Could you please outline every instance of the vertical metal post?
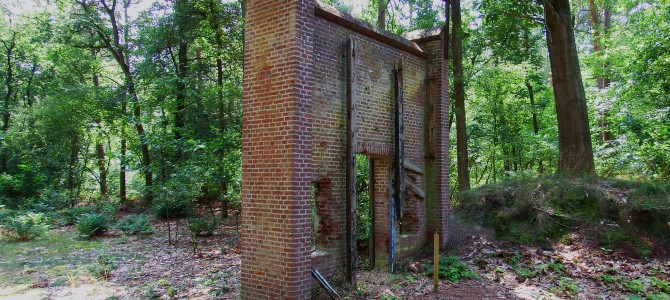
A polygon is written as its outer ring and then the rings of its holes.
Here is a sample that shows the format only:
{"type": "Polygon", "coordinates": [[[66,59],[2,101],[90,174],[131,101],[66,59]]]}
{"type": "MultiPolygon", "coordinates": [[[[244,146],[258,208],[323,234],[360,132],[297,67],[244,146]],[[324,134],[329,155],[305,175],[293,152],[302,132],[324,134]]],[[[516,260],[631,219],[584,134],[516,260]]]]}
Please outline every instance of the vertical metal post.
{"type": "Polygon", "coordinates": [[[348,282],[356,287],[356,234],[355,230],[356,214],[356,148],[357,140],[356,117],[356,85],[354,73],[355,71],[355,41],[351,38],[347,42],[346,83],[347,113],[346,164],[346,264],[346,277],[348,282]]]}
{"type": "Polygon", "coordinates": [[[376,252],[375,243],[376,238],[375,233],[375,190],[376,186],[375,173],[375,161],[371,156],[369,159],[369,166],[370,170],[369,179],[369,208],[370,220],[371,224],[370,226],[369,245],[368,249],[369,253],[369,258],[370,268],[374,270],[375,264],[375,250],[376,252]]]}
{"type": "Polygon", "coordinates": [[[404,100],[403,73],[402,58],[397,62],[394,74],[395,74],[395,151],[394,156],[395,162],[394,166],[395,176],[395,202],[396,218],[399,222],[402,216],[402,208],[405,198],[404,171],[404,146],[405,142],[404,133],[404,100]]]}
{"type": "Polygon", "coordinates": [[[394,86],[394,105],[395,109],[394,124],[394,159],[393,168],[394,174],[392,182],[392,198],[390,202],[389,231],[389,257],[390,271],[395,272],[395,224],[399,225],[402,214],[402,208],[405,196],[404,173],[404,104],[403,77],[403,72],[402,59],[400,59],[393,70],[394,86]]]}

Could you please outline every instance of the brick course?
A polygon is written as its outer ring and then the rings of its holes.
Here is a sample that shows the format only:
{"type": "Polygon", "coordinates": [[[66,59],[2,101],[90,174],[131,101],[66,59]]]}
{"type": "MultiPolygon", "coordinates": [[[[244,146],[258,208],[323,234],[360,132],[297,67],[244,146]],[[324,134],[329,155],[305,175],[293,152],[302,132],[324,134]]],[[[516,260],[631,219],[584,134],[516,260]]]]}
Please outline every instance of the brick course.
{"type": "Polygon", "coordinates": [[[345,238],[345,160],[346,153],[345,44],[350,37],[356,40],[356,57],[355,78],[357,85],[358,113],[356,117],[359,141],[358,152],[368,154],[375,162],[375,231],[376,267],[388,267],[389,186],[393,144],[393,91],[392,70],[397,60],[402,59],[404,72],[406,160],[425,169],[425,175],[412,174],[416,184],[426,189],[426,200],[409,191],[401,236],[397,225],[397,258],[410,254],[421,246],[435,230],[445,235],[449,207],[447,103],[447,76],[443,76],[441,39],[418,44],[423,48],[418,55],[416,50],[406,51],[417,45],[398,37],[395,46],[370,37],[369,33],[356,31],[315,15],[314,9],[323,5],[312,0],[247,0],[246,11],[243,122],[242,248],[242,299],[307,299],[314,283],[310,276],[310,268],[315,267],[328,276],[344,272],[345,238]],[[436,70],[436,103],[435,158],[426,158],[427,133],[426,124],[427,77],[429,66],[436,70]],[[314,195],[320,222],[316,227],[316,252],[312,253],[311,201],[314,195]]]}

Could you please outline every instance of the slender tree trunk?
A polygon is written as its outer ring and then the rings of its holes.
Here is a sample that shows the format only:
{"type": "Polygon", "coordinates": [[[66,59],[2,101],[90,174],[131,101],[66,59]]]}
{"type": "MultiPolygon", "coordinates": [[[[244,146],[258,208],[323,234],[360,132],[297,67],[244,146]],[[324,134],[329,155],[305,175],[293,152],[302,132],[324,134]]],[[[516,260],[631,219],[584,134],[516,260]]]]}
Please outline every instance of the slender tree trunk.
{"type": "MultiPolygon", "coordinates": [[[[217,50],[217,57],[216,61],[217,67],[217,95],[219,106],[219,129],[223,135],[227,134],[227,120],[229,108],[226,107],[227,103],[224,97],[224,78],[223,61],[221,53],[224,46],[223,39],[222,24],[218,23],[219,18],[212,18],[210,24],[215,33],[215,39],[217,50]]],[[[228,218],[228,199],[226,198],[228,190],[228,182],[226,178],[224,165],[220,163],[219,168],[220,175],[221,177],[219,183],[219,194],[221,205],[221,218],[228,218]]],[[[215,4],[213,1],[210,5],[210,12],[211,16],[216,16],[216,11],[215,4]]],[[[223,145],[220,154],[220,159],[224,160],[227,151],[223,145]]]]}
{"type": "Polygon", "coordinates": [[[386,29],[386,13],[388,5],[390,1],[391,0],[378,0],[378,4],[377,27],[381,28],[382,29],[386,29]]]}
{"type": "MultiPolygon", "coordinates": [[[[13,51],[16,45],[16,32],[13,32],[11,39],[9,42],[2,41],[6,51],[7,70],[5,83],[6,85],[6,93],[4,98],[3,113],[3,123],[2,130],[6,133],[9,129],[10,118],[11,116],[10,109],[10,105],[13,94],[13,63],[12,61],[13,51]]],[[[6,173],[8,166],[8,154],[5,149],[1,154],[2,156],[0,163],[1,171],[6,173]]]]}
{"type": "Polygon", "coordinates": [[[185,116],[184,116],[186,105],[186,84],[188,68],[188,43],[184,42],[180,42],[178,46],[178,60],[177,73],[178,77],[177,84],[175,120],[175,141],[177,141],[176,160],[178,163],[182,158],[182,146],[179,142],[182,140],[185,123],[185,116]]]}
{"type": "MultiPolygon", "coordinates": [[[[108,198],[107,172],[106,161],[106,156],[103,143],[102,142],[102,122],[100,118],[97,118],[95,121],[98,127],[98,134],[96,138],[96,146],[95,144],[97,162],[99,174],[99,185],[101,197],[104,199],[108,198]]],[[[95,70],[93,76],[93,81],[94,87],[97,91],[100,85],[99,76],[95,70]]],[[[91,53],[95,60],[97,54],[97,50],[91,50],[91,53]]]]}
{"type": "Polygon", "coordinates": [[[75,182],[76,178],[75,173],[76,165],[78,161],[79,149],[79,135],[75,132],[71,134],[70,154],[70,158],[68,168],[68,178],[67,182],[70,201],[72,201],[72,203],[76,203],[75,198],[75,182]]]}
{"type": "Polygon", "coordinates": [[[558,172],[571,174],[582,173],[595,174],[592,145],[589,127],[585,93],[581,76],[570,10],[569,0],[546,0],[544,4],[545,14],[546,34],[549,53],[558,125],[558,142],[559,146],[558,165],[558,172]]]}
{"type": "MultiPolygon", "coordinates": [[[[120,171],[119,175],[120,177],[119,182],[120,200],[121,204],[125,204],[127,201],[127,187],[126,176],[127,164],[126,160],[127,150],[126,127],[125,121],[121,125],[121,141],[120,150],[121,154],[120,159],[120,171]]],[[[124,99],[122,102],[122,113],[124,116],[127,115],[127,101],[124,99]]]]}
{"type": "Polygon", "coordinates": [[[34,98],[34,94],[32,89],[34,77],[38,69],[37,63],[33,63],[26,87],[25,95],[26,99],[26,105],[30,108],[34,107],[33,106],[34,98]]]}
{"type": "Polygon", "coordinates": [[[185,40],[188,29],[186,24],[188,15],[188,0],[178,0],[175,5],[176,23],[179,42],[178,45],[178,60],[176,68],[177,77],[176,94],[175,129],[175,137],[177,147],[176,152],[176,161],[179,162],[182,157],[182,145],[178,142],[182,140],[185,123],[186,93],[186,82],[188,75],[189,62],[188,61],[188,50],[189,44],[185,40]]]}
{"type": "MultiPolygon", "coordinates": [[[[537,137],[539,134],[539,128],[537,116],[537,111],[535,103],[533,86],[527,73],[525,80],[525,84],[528,91],[531,109],[533,130],[535,136],[537,137]]],[[[524,33],[525,45],[525,51],[526,57],[530,62],[530,51],[529,34],[526,29],[524,33]]],[[[543,172],[543,160],[541,154],[538,154],[538,167],[537,172],[542,175],[543,172]]],[[[536,144],[536,149],[540,148],[536,144]]]]}
{"type": "MultiPolygon", "coordinates": [[[[533,131],[535,136],[539,136],[539,129],[535,104],[534,95],[534,91],[532,86],[528,77],[526,77],[525,83],[529,94],[532,116],[533,131]]],[[[538,168],[537,172],[540,174],[544,173],[543,172],[543,160],[541,156],[541,154],[538,159],[538,168]]]]}
{"type": "Polygon", "coordinates": [[[470,180],[468,159],[465,104],[464,77],[462,58],[462,40],[461,17],[460,0],[452,0],[451,4],[452,6],[452,50],[453,64],[454,86],[455,112],[456,117],[457,151],[457,161],[458,183],[459,191],[470,190],[470,180]]]}
{"type": "Polygon", "coordinates": [[[135,128],[139,138],[142,158],[142,165],[145,181],[145,195],[143,201],[146,206],[151,205],[153,198],[153,176],[151,166],[151,158],[147,139],[143,124],[139,98],[130,67],[129,54],[123,51],[129,49],[129,26],[128,9],[131,3],[131,0],[124,0],[123,7],[124,11],[125,25],[123,28],[123,36],[124,46],[121,46],[119,35],[118,23],[114,14],[114,9],[107,9],[111,21],[114,35],[114,48],[117,54],[117,61],[120,65],[124,75],[127,91],[133,103],[133,112],[135,128]]]}
{"type": "MultiPolygon", "coordinates": [[[[602,40],[602,34],[607,34],[610,26],[611,18],[611,12],[604,2],[602,11],[604,19],[601,22],[601,10],[595,2],[595,0],[589,0],[590,21],[593,32],[593,50],[595,55],[601,57],[605,46],[602,40]]],[[[602,144],[613,139],[611,132],[607,128],[607,108],[604,108],[600,113],[599,128],[600,126],[599,139],[599,144],[602,144]]],[[[607,66],[603,63],[600,67],[597,78],[597,87],[601,91],[609,87],[609,80],[605,74],[607,66]]]]}

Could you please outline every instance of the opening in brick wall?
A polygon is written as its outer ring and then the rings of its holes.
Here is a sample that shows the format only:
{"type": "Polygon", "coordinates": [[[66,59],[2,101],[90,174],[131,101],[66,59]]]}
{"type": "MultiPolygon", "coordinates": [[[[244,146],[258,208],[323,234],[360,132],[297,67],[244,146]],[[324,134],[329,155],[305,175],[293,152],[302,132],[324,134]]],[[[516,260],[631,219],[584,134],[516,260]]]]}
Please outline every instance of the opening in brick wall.
{"type": "Polygon", "coordinates": [[[359,254],[364,255],[369,253],[371,244],[373,219],[372,210],[373,206],[372,202],[373,198],[370,193],[371,179],[372,181],[370,163],[371,159],[367,156],[362,154],[356,154],[356,194],[357,198],[356,217],[356,229],[357,247],[359,254]]]}

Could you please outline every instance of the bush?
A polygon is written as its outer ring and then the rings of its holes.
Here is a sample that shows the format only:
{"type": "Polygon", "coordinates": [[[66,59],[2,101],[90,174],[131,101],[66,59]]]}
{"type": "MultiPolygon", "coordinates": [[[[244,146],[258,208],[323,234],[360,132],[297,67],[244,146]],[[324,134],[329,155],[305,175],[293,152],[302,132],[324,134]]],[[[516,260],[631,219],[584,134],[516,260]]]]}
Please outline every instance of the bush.
{"type": "Polygon", "coordinates": [[[157,218],[168,219],[175,219],[184,218],[188,216],[190,211],[190,202],[182,200],[175,198],[168,198],[164,199],[156,199],[153,205],[152,209],[154,214],[157,218]]]}
{"type": "Polygon", "coordinates": [[[208,235],[212,234],[215,229],[216,231],[217,225],[217,219],[215,218],[203,219],[205,218],[193,218],[188,221],[187,227],[193,235],[208,235]]]}
{"type": "Polygon", "coordinates": [[[14,240],[24,241],[31,240],[44,235],[49,229],[49,221],[45,214],[29,212],[26,214],[13,217],[8,217],[3,220],[0,228],[3,234],[14,240]]]}
{"type": "Polygon", "coordinates": [[[81,216],[77,221],[76,225],[76,229],[82,237],[86,237],[86,238],[101,234],[108,229],[108,224],[109,220],[107,216],[99,213],[89,213],[81,216]]]}
{"type": "Polygon", "coordinates": [[[115,227],[120,230],[127,234],[135,235],[152,233],[156,229],[150,225],[150,219],[148,216],[140,215],[127,215],[118,222],[115,227]]]}
{"type": "Polygon", "coordinates": [[[58,213],[60,216],[62,225],[71,225],[75,224],[80,216],[87,214],[94,213],[96,210],[94,206],[76,206],[74,207],[66,208],[59,211],[58,213]]]}
{"type": "MultiPolygon", "coordinates": [[[[438,272],[438,276],[451,282],[457,282],[462,279],[471,278],[476,278],[477,274],[471,271],[467,265],[463,262],[456,256],[452,256],[444,257],[440,256],[439,259],[438,272]]],[[[423,265],[424,270],[423,274],[431,277],[434,273],[434,266],[431,260],[430,264],[423,265]]]]}
{"type": "Polygon", "coordinates": [[[0,174],[0,201],[2,201],[0,205],[5,205],[10,208],[14,209],[25,206],[26,199],[35,198],[39,196],[39,192],[44,186],[47,178],[36,169],[38,167],[26,165],[17,165],[18,170],[13,174],[4,173],[0,174]]]}

